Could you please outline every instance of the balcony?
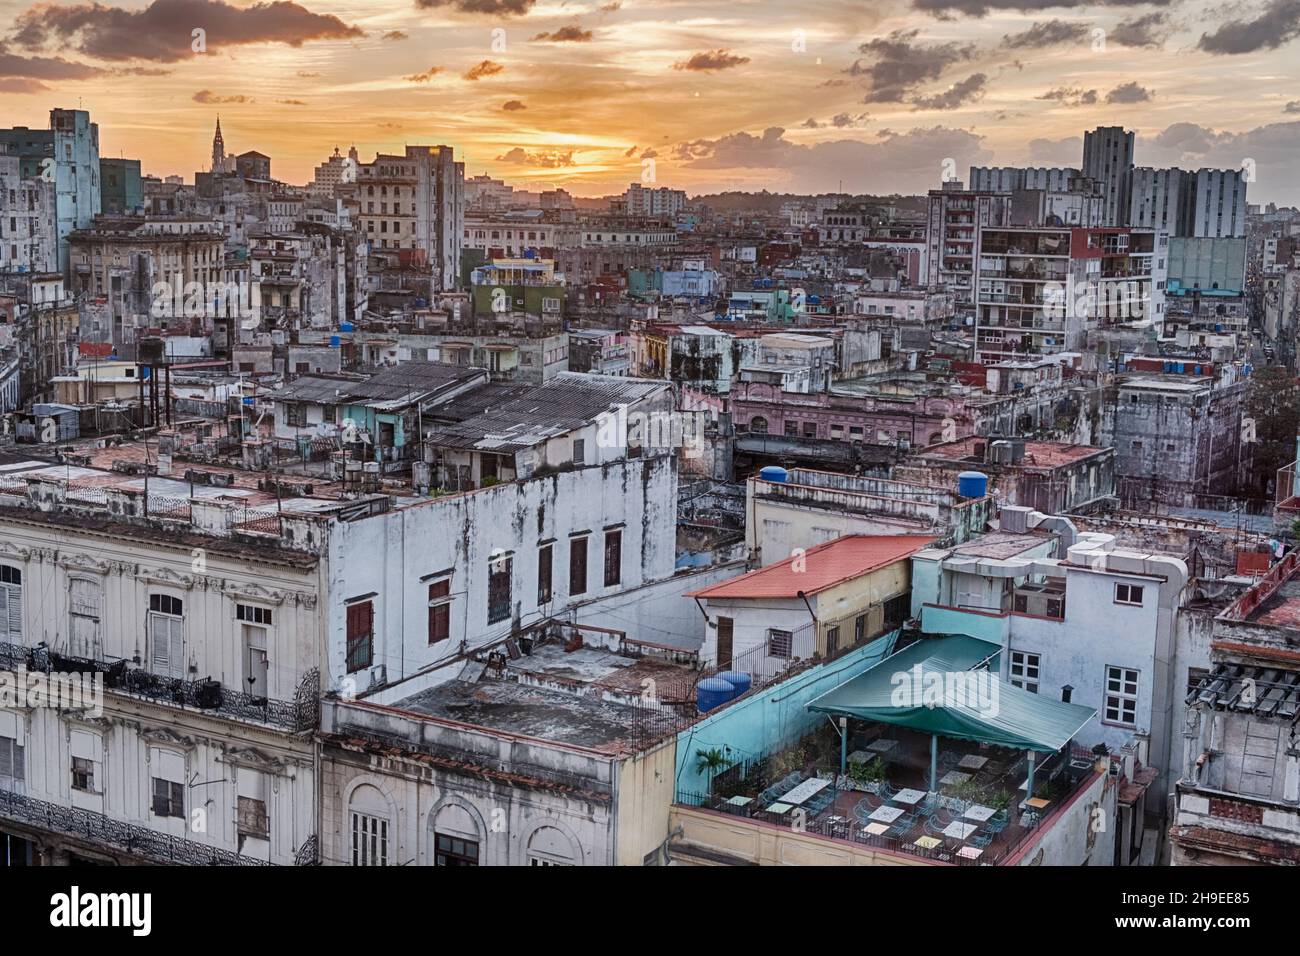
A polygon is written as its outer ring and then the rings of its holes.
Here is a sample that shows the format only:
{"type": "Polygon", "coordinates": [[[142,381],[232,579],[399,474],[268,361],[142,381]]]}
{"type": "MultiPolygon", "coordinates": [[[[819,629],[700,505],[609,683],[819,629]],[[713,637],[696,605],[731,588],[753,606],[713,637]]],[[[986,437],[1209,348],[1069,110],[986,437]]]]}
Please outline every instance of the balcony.
{"type": "Polygon", "coordinates": [[[740,761],[714,774],[708,793],[677,791],[676,803],[789,830],[797,820],[798,831],[841,843],[918,857],[931,862],[965,866],[1009,864],[1067,812],[1077,796],[1096,783],[1108,759],[1071,743],[1034,766],[1032,797],[1024,795],[1030,772],[1025,754],[997,746],[947,739],[937,754],[938,791],[930,791],[931,736],[880,723],[850,721],[846,773],[840,773],[841,742],[837,731],[829,724],[802,738],[795,746],[753,761],[740,761]]]}
{"type": "Polygon", "coordinates": [[[21,667],[31,671],[92,674],[102,674],[105,689],[109,692],[183,709],[192,709],[224,718],[273,725],[293,732],[314,730],[318,723],[319,673],[313,668],[300,681],[294,701],[284,701],[254,696],[232,689],[212,680],[191,680],[161,676],[131,666],[125,659],[112,662],[59,655],[42,647],[30,648],[12,643],[0,643],[0,668],[14,670],[21,667]]]}

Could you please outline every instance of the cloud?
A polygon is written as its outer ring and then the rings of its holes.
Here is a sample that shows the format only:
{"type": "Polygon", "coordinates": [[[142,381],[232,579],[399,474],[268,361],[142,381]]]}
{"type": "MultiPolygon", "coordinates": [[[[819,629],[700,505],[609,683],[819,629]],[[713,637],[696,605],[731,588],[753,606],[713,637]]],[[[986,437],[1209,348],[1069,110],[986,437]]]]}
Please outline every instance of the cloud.
{"type": "Polygon", "coordinates": [[[1048,91],[1035,98],[1039,100],[1055,101],[1069,107],[1076,107],[1095,104],[1098,100],[1098,91],[1094,89],[1085,89],[1074,87],[1059,87],[1048,91]]]}
{"type": "Polygon", "coordinates": [[[803,146],[786,138],[784,128],[771,127],[758,134],[738,132],[713,140],[697,140],[678,143],[673,150],[674,157],[692,169],[756,170],[773,179],[772,173],[785,173],[782,187],[811,192],[837,191],[842,180],[845,190],[911,194],[927,191],[938,183],[945,159],[951,159],[960,166],[988,164],[993,154],[982,146],[982,137],[966,130],[938,126],[902,132],[883,129],[874,143],[849,138],[803,146]]]}
{"type": "Polygon", "coordinates": [[[913,110],[951,110],[983,97],[988,77],[982,73],[976,73],[955,84],[947,90],[931,96],[919,96],[912,98],[913,110]]]}
{"type": "Polygon", "coordinates": [[[1134,81],[1130,81],[1115,88],[1106,94],[1106,100],[1107,104],[1130,104],[1150,101],[1154,97],[1154,92],[1140,85],[1134,81]]]}
{"type": "Polygon", "coordinates": [[[638,147],[635,144],[627,149],[624,153],[624,158],[629,158],[635,155],[638,147]]]}
{"type": "Polygon", "coordinates": [[[576,24],[562,27],[552,32],[541,32],[532,37],[532,41],[547,41],[555,43],[566,42],[590,42],[594,36],[592,30],[585,30],[576,24]]]}
{"type": "Polygon", "coordinates": [[[1054,140],[1039,138],[1031,139],[1027,145],[1029,163],[1033,165],[1050,166],[1060,166],[1074,169],[1079,165],[1083,150],[1083,137],[1077,136],[1054,140]]]}
{"type": "Polygon", "coordinates": [[[1248,159],[1255,165],[1256,179],[1249,187],[1251,193],[1264,192],[1251,198],[1253,202],[1282,201],[1295,202],[1287,197],[1294,180],[1295,155],[1300,154],[1300,119],[1266,125],[1241,132],[1221,131],[1191,123],[1175,123],[1153,137],[1139,136],[1134,148],[1142,158],[1142,164],[1157,167],[1240,169],[1248,159]]]}
{"type": "Polygon", "coordinates": [[[950,19],[959,14],[975,17],[983,17],[992,10],[1011,10],[1023,12],[1040,12],[1052,9],[1073,9],[1098,6],[1120,7],[1153,6],[1167,6],[1174,0],[912,0],[912,7],[919,11],[929,13],[940,19],[950,19]]]}
{"type": "Polygon", "coordinates": [[[205,30],[208,53],[227,47],[261,43],[280,43],[299,48],[307,40],[364,37],[364,31],[332,15],[315,14],[297,3],[286,0],[238,7],[220,0],[155,0],[141,10],[126,10],[97,3],[68,6],[35,5],[17,17],[12,41],[32,50],[50,45],[75,48],[84,54],[108,61],[137,60],[173,62],[192,56],[192,30],[199,27],[205,30]]]}
{"type": "Polygon", "coordinates": [[[27,94],[43,92],[50,88],[35,79],[25,78],[2,77],[0,81],[0,92],[19,94],[27,94]]]}
{"type": "Polygon", "coordinates": [[[649,148],[642,152],[639,158],[642,159],[651,159],[656,158],[660,155],[656,149],[649,148]]]}
{"type": "Polygon", "coordinates": [[[419,9],[443,9],[450,8],[463,13],[502,16],[521,16],[529,11],[537,0],[415,0],[415,6],[419,9]]]}
{"type": "Polygon", "coordinates": [[[405,32],[401,30],[392,30],[383,34],[382,39],[386,41],[392,41],[394,42],[408,39],[409,35],[405,32]]]}
{"type": "Polygon", "coordinates": [[[1068,43],[1075,43],[1091,37],[1092,28],[1090,24],[1084,22],[1053,19],[1040,22],[1034,22],[1029,29],[1019,33],[1007,35],[1003,41],[1003,46],[1014,49],[1038,49],[1068,43]]]}
{"type": "Polygon", "coordinates": [[[477,64],[464,74],[464,79],[471,81],[476,81],[480,78],[495,75],[504,71],[504,65],[486,59],[477,64]]]}
{"type": "Polygon", "coordinates": [[[549,168],[558,168],[576,165],[573,150],[563,151],[551,151],[529,152],[520,147],[516,147],[497,157],[496,161],[519,165],[549,168]]]}
{"type": "Polygon", "coordinates": [[[252,98],[242,95],[231,95],[225,96],[216,94],[209,90],[205,89],[195,93],[192,98],[194,102],[202,104],[240,104],[253,102],[252,98]]]}
{"type": "Polygon", "coordinates": [[[859,52],[867,56],[868,60],[858,59],[845,71],[854,76],[866,76],[871,88],[864,99],[865,103],[896,103],[905,101],[908,95],[924,82],[937,79],[949,66],[971,59],[975,53],[975,46],[952,42],[927,46],[913,43],[920,30],[894,31],[886,37],[871,40],[860,45],[859,52]]]}
{"type": "Polygon", "coordinates": [[[27,57],[8,52],[0,45],[0,77],[20,77],[45,80],[82,79],[100,75],[103,71],[95,67],[67,60],[61,57],[45,57],[39,56],[27,57]]]}
{"type": "Polygon", "coordinates": [[[694,54],[689,59],[675,63],[673,68],[680,71],[709,72],[732,68],[751,62],[748,57],[735,55],[724,49],[718,49],[694,54]]]}
{"type": "Polygon", "coordinates": [[[305,101],[294,99],[282,99],[277,101],[277,102],[284,105],[299,106],[304,106],[308,105],[305,101]]]}
{"type": "Polygon", "coordinates": [[[1212,33],[1202,34],[1197,48],[1210,53],[1227,55],[1249,53],[1267,49],[1276,49],[1300,35],[1300,0],[1271,0],[1255,19],[1225,23],[1212,33]]]}
{"type": "Polygon", "coordinates": [[[1142,48],[1162,46],[1171,31],[1168,25],[1169,15],[1163,12],[1153,12],[1120,22],[1107,33],[1107,40],[1128,47],[1142,48]]]}
{"type": "Polygon", "coordinates": [[[436,75],[442,72],[442,68],[437,66],[432,66],[423,72],[404,76],[404,79],[413,83],[427,83],[436,75]]]}
{"type": "Polygon", "coordinates": [[[502,105],[502,109],[508,112],[525,110],[526,106],[521,100],[509,100],[502,105]]]}
{"type": "Polygon", "coordinates": [[[1300,113],[1300,101],[1290,101],[1285,105],[1284,112],[1288,114],[1293,114],[1300,113]]]}
{"type": "Polygon", "coordinates": [[[308,71],[298,71],[296,75],[301,78],[318,78],[322,76],[322,74],[318,72],[308,71]]]}

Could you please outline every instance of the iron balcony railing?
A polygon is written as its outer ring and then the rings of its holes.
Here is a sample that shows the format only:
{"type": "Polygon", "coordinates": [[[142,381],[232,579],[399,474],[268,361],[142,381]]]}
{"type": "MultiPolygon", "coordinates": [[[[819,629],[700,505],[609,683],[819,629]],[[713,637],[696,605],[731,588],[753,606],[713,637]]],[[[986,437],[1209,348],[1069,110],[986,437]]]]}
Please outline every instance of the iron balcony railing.
{"type": "Polygon", "coordinates": [[[60,655],[47,649],[0,642],[0,668],[11,670],[23,667],[31,671],[68,673],[103,674],[104,688],[114,692],[179,707],[214,713],[218,716],[273,725],[296,732],[314,730],[319,721],[319,672],[313,667],[300,680],[293,702],[255,696],[233,689],[213,680],[190,680],[157,675],[141,669],[129,668],[126,660],[111,662],[60,655]]]}
{"type": "MultiPolygon", "coordinates": [[[[180,865],[246,866],[269,866],[274,864],[219,848],[161,833],[145,827],[112,819],[100,813],[78,808],[62,806],[0,788],[0,818],[55,833],[83,840],[105,849],[119,851],[154,863],[180,865]]],[[[313,833],[296,852],[294,865],[302,866],[318,864],[317,839],[313,833]]]]}

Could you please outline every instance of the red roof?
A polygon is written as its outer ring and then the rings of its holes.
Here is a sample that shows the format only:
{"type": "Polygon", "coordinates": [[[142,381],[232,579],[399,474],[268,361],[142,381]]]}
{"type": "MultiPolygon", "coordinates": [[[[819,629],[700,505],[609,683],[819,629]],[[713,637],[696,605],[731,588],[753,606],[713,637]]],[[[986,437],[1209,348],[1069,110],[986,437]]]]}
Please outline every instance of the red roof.
{"type": "Polygon", "coordinates": [[[114,348],[112,343],[78,342],[79,355],[92,358],[108,358],[112,353],[114,348]]]}
{"type": "Polygon", "coordinates": [[[885,536],[847,535],[817,546],[783,561],[690,593],[686,596],[723,599],[773,598],[797,598],[800,592],[811,595],[909,557],[936,540],[930,536],[885,536]]]}

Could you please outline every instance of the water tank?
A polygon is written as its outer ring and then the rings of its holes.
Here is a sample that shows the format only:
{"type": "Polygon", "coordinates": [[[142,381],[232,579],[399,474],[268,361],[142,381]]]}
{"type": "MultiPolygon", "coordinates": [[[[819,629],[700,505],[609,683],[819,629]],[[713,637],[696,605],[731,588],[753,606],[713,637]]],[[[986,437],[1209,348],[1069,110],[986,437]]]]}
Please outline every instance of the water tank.
{"type": "Polygon", "coordinates": [[[354,327],[352,323],[348,322],[341,322],[340,325],[340,331],[345,333],[349,333],[354,331],[354,327]]]}
{"type": "Polygon", "coordinates": [[[784,468],[777,466],[766,466],[760,470],[759,476],[761,480],[776,483],[785,483],[788,479],[788,471],[784,468]]]}
{"type": "Polygon", "coordinates": [[[988,477],[983,473],[972,471],[965,471],[958,474],[958,492],[961,497],[969,499],[981,498],[987,495],[988,477]]]}
{"type": "Polygon", "coordinates": [[[337,335],[331,335],[329,341],[329,346],[332,348],[339,348],[341,344],[341,337],[337,335]]]}
{"type": "Polygon", "coordinates": [[[731,683],[718,677],[701,680],[697,686],[697,705],[700,713],[706,713],[731,700],[735,695],[735,688],[731,683]]]}
{"type": "Polygon", "coordinates": [[[717,675],[718,678],[731,684],[734,689],[734,697],[738,697],[749,691],[752,684],[752,678],[748,673],[733,671],[727,671],[717,675]]]}

